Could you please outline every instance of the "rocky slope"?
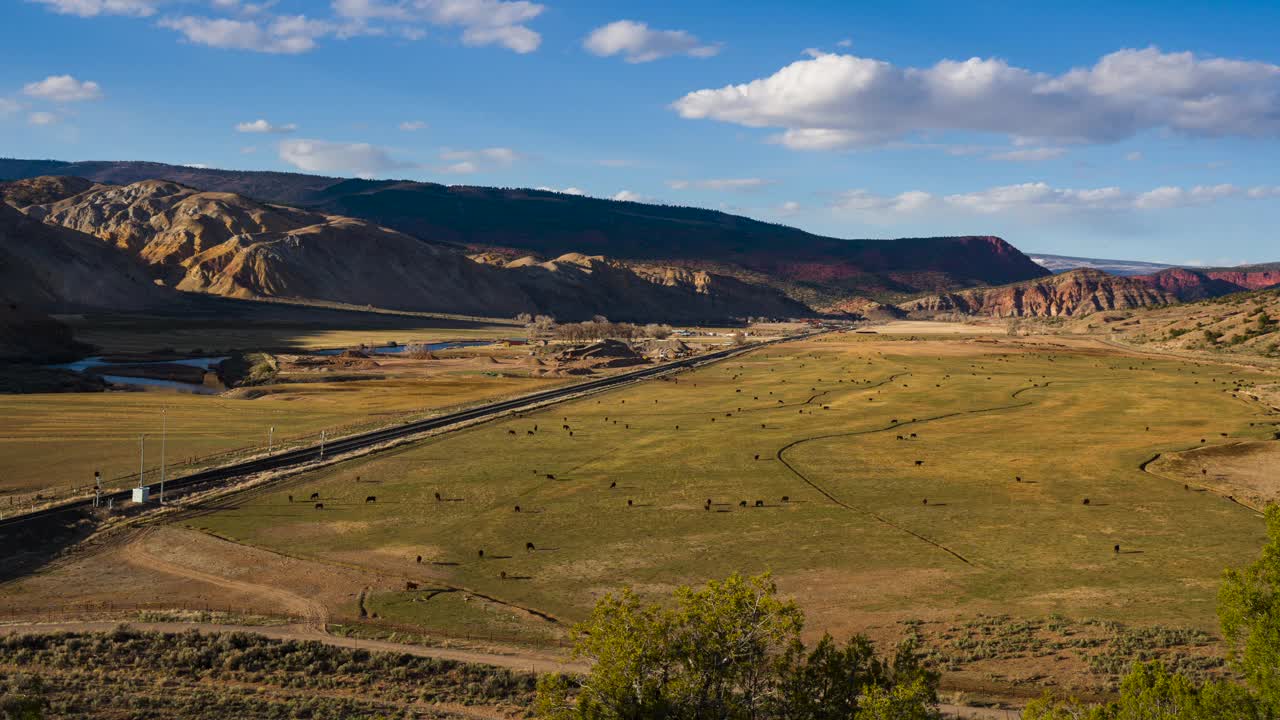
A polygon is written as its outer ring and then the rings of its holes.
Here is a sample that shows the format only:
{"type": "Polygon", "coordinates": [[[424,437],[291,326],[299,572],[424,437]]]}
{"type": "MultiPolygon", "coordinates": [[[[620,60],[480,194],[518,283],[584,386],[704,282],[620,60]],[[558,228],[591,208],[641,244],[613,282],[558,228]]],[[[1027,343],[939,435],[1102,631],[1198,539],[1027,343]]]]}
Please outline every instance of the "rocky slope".
{"type": "Polygon", "coordinates": [[[746,315],[801,315],[808,310],[771,289],[707,273],[675,268],[646,268],[641,272],[603,258],[567,255],[547,264],[533,259],[510,263],[495,257],[476,263],[455,246],[429,242],[362,220],[258,202],[227,192],[203,192],[169,181],[147,180],[123,186],[44,177],[0,185],[0,198],[47,225],[93,234],[107,245],[145,262],[153,277],[179,290],[242,298],[279,298],[335,302],[395,309],[500,316],[528,312],[553,314],[562,319],[583,319],[601,313],[618,320],[714,320],[746,315]]]}
{"type": "Polygon", "coordinates": [[[44,224],[25,215],[6,204],[0,203],[0,301],[27,310],[42,312],[60,312],[99,308],[138,310],[155,307],[170,300],[173,294],[155,284],[138,261],[90,236],[70,229],[44,224]]]}
{"type": "Polygon", "coordinates": [[[1280,265],[1264,265],[1214,269],[1196,269],[1176,268],[1137,277],[1152,287],[1175,296],[1184,301],[1200,300],[1244,291],[1257,290],[1280,286],[1280,265]]]}
{"type": "Polygon", "coordinates": [[[1195,353],[1219,353],[1280,359],[1280,289],[1236,293],[1207,300],[1165,306],[1101,313],[1042,328],[1034,324],[1028,328],[1059,332],[1101,334],[1109,338],[1160,351],[1189,351],[1195,353]]]}
{"type": "Polygon", "coordinates": [[[998,237],[975,236],[881,240],[846,240],[810,234],[796,229],[704,209],[614,201],[533,190],[453,186],[417,182],[351,180],[285,173],[226,171],[136,162],[80,162],[0,160],[0,178],[26,178],[49,174],[74,175],[101,182],[124,184],[158,178],[209,191],[233,193],[265,202],[288,204],[330,214],[364,219],[430,241],[456,243],[477,250],[505,248],[552,258],[569,253],[606,256],[625,263],[689,268],[773,286],[814,307],[835,303],[853,294],[882,298],[1033,279],[1050,273],[998,237]]]}
{"type": "Polygon", "coordinates": [[[1078,269],[1050,277],[998,287],[975,289],[929,296],[899,304],[899,308],[914,317],[931,317],[948,314],[985,315],[999,317],[1051,317],[1084,315],[1105,310],[1116,310],[1169,304],[1178,300],[1176,296],[1149,285],[1140,279],[1111,276],[1098,270],[1078,269]]]}

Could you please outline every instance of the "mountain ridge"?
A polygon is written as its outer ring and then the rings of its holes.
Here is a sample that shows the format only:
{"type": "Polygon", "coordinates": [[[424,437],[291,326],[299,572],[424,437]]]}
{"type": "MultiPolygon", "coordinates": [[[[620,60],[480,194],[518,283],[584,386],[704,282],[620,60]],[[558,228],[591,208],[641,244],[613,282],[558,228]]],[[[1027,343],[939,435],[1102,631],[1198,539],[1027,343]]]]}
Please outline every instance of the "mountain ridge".
{"type": "Polygon", "coordinates": [[[18,179],[53,173],[75,175],[99,182],[125,184],[148,179],[172,180],[202,191],[231,192],[266,203],[283,203],[304,209],[366,220],[432,242],[464,245],[474,251],[510,250],[554,258],[568,253],[605,256],[620,262],[688,267],[770,285],[813,307],[835,303],[853,294],[901,298],[920,293],[1013,282],[1051,274],[1005,241],[990,235],[872,240],[830,238],[777,224],[700,208],[615,201],[538,190],[445,185],[401,180],[358,180],[280,172],[218,170],[132,161],[65,162],[0,159],[0,178],[18,179]]]}
{"type": "Polygon", "coordinates": [[[46,227],[98,238],[100,245],[141,261],[153,278],[174,289],[243,299],[270,298],[323,301],[394,309],[510,317],[525,312],[553,314],[563,319],[585,319],[603,313],[620,320],[712,321],[750,315],[803,316],[811,311],[773,291],[709,273],[657,267],[641,272],[605,258],[577,255],[507,267],[473,261],[456,246],[426,241],[362,220],[258,202],[227,192],[202,192],[171,181],[147,180],[123,186],[45,176],[0,185],[0,197],[46,227]]]}

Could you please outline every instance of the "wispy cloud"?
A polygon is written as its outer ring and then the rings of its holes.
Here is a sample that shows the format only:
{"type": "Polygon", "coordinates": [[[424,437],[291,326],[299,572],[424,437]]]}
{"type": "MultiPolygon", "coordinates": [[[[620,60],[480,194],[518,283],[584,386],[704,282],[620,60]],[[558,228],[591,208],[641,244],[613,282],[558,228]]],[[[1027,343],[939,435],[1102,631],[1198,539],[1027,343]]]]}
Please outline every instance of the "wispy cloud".
{"type": "Polygon", "coordinates": [[[669,188],[680,190],[694,188],[718,191],[744,191],[755,190],[773,184],[774,181],[761,178],[721,178],[717,179],[689,180],[679,179],[666,181],[669,188]]]}
{"type": "Polygon", "coordinates": [[[646,23],[630,20],[620,20],[594,29],[584,40],[583,45],[588,52],[602,57],[620,55],[629,63],[643,63],[677,55],[704,58],[716,55],[722,47],[718,44],[704,44],[695,36],[684,30],[659,30],[650,28],[646,23]]]}
{"type": "Polygon", "coordinates": [[[279,156],[281,160],[297,168],[308,172],[331,173],[349,173],[362,177],[371,177],[395,169],[416,167],[411,163],[399,161],[393,158],[387,149],[366,143],[350,143],[303,139],[281,141],[279,148],[279,156]]]}
{"type": "Polygon", "coordinates": [[[1105,213],[1157,211],[1209,205],[1229,198],[1248,198],[1257,199],[1280,196],[1280,186],[1259,186],[1245,189],[1231,184],[1203,185],[1188,187],[1166,186],[1140,192],[1127,191],[1117,187],[1105,187],[1084,189],[1056,188],[1042,181],[994,187],[978,191],[941,195],[916,190],[893,195],[882,195],[863,189],[849,190],[837,194],[831,205],[835,210],[884,218],[953,211],[984,215],[1019,213],[1105,213]]]}
{"type": "Polygon", "coordinates": [[[239,123],[235,126],[235,130],[240,133],[275,134],[291,133],[297,130],[297,125],[293,123],[275,125],[264,119],[259,119],[252,121],[239,123]]]}
{"type": "Polygon", "coordinates": [[[475,150],[445,149],[440,152],[439,158],[447,164],[438,169],[442,172],[453,174],[471,174],[510,166],[521,158],[520,154],[511,148],[501,147],[491,147],[475,150]]]}

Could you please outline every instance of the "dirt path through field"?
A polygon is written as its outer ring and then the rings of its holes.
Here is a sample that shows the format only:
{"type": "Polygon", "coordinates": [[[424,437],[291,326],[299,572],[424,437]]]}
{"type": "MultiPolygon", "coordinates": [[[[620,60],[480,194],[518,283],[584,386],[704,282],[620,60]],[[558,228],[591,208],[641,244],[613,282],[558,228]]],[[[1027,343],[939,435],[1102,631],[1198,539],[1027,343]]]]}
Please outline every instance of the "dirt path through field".
{"type": "Polygon", "coordinates": [[[307,618],[309,623],[317,629],[322,629],[328,620],[328,612],[323,603],[274,586],[247,582],[209,573],[161,559],[147,552],[145,541],[154,530],[149,528],[136,538],[120,546],[120,556],[129,563],[137,567],[211,584],[218,587],[226,588],[261,597],[268,601],[272,607],[283,609],[291,614],[307,618]]]}

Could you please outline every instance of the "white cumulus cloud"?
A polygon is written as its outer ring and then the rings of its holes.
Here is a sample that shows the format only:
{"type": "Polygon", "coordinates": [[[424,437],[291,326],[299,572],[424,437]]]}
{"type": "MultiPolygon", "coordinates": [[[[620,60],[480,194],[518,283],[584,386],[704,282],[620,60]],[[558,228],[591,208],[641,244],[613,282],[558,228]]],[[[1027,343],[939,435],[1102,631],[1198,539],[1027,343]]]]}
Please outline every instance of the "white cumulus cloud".
{"type": "Polygon", "coordinates": [[[646,23],[629,20],[620,20],[594,29],[583,41],[584,48],[598,56],[622,55],[627,63],[642,63],[676,55],[685,55],[693,57],[712,57],[720,51],[720,45],[704,44],[695,36],[683,30],[658,30],[650,28],[646,23]]]}
{"type": "Polygon", "coordinates": [[[616,201],[633,202],[648,202],[647,198],[641,194],[633,191],[624,189],[614,194],[611,198],[616,201]]]}
{"type": "Polygon", "coordinates": [[[22,91],[28,96],[55,102],[74,102],[100,99],[103,95],[101,88],[95,81],[81,81],[70,75],[57,75],[48,77],[38,82],[27,83],[22,91]]]}
{"type": "Polygon", "coordinates": [[[1280,137],[1280,66],[1259,61],[1199,57],[1191,52],[1169,53],[1151,47],[1112,52],[1091,66],[1053,75],[1013,66],[1000,59],[943,60],[929,67],[899,67],[888,62],[853,55],[821,53],[785,66],[772,75],[741,84],[695,91],[677,100],[672,106],[683,118],[712,119],[744,126],[782,129],[776,140],[794,149],[817,150],[884,144],[917,134],[941,131],[970,131],[1060,142],[1112,143],[1148,130],[1166,130],[1192,136],[1280,137]]]}
{"type": "Polygon", "coordinates": [[[426,122],[419,120],[403,121],[397,126],[401,131],[410,132],[422,130],[428,127],[426,122]]]}
{"type": "Polygon", "coordinates": [[[236,131],[242,133],[257,133],[261,134],[272,133],[290,133],[297,130],[297,125],[293,123],[289,123],[280,125],[275,125],[264,119],[259,119],[254,121],[238,123],[235,127],[236,131]]]}

